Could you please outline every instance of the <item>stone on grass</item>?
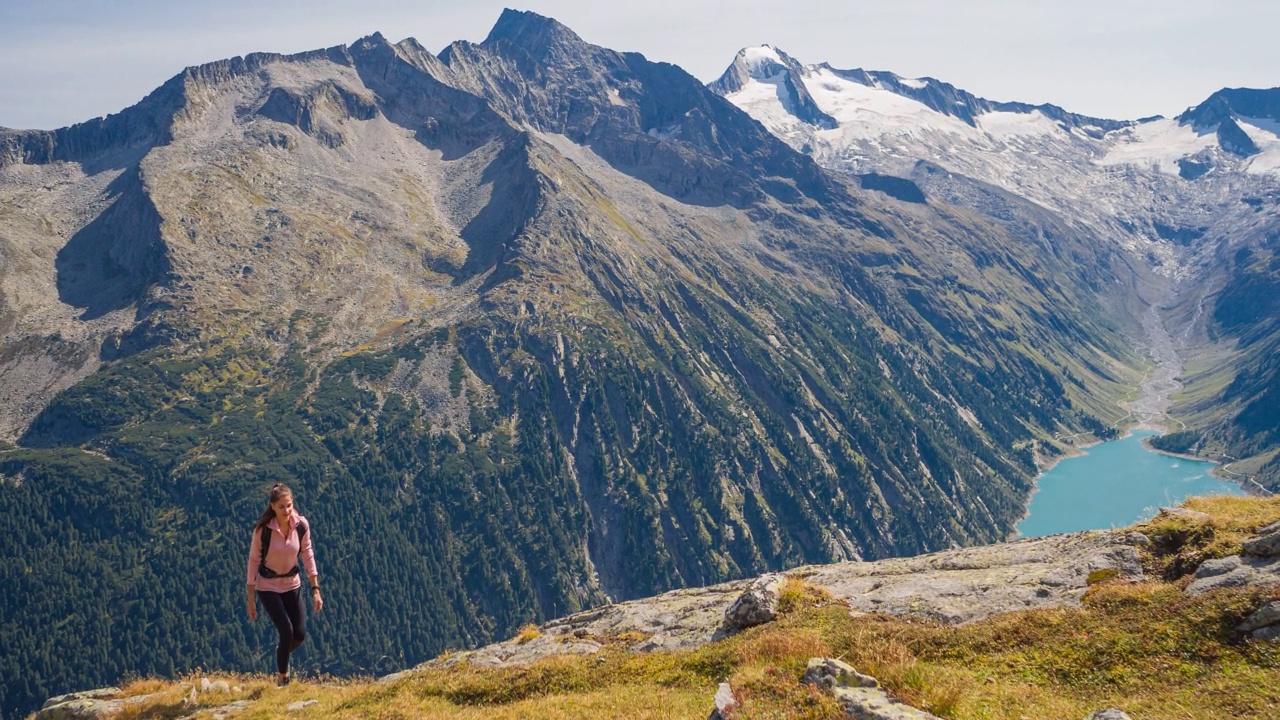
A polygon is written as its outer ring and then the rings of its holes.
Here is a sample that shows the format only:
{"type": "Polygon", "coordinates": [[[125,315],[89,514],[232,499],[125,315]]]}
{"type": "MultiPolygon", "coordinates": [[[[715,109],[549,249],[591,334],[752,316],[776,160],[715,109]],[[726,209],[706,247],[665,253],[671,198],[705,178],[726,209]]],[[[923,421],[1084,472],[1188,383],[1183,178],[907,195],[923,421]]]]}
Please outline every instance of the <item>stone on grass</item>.
{"type": "Polygon", "coordinates": [[[737,704],[730,686],[726,681],[719,684],[714,700],[715,707],[709,716],[707,720],[725,720],[726,713],[737,704]]]}
{"type": "Polygon", "coordinates": [[[878,681],[873,677],[859,673],[855,668],[837,659],[825,658],[811,658],[802,680],[803,684],[811,684],[828,691],[838,686],[845,687],[866,687],[873,688],[878,687],[878,681]]]}
{"type": "Polygon", "coordinates": [[[1280,623],[1280,601],[1273,601],[1265,604],[1243,621],[1237,628],[1241,632],[1252,632],[1262,628],[1280,623]]]}
{"type": "Polygon", "coordinates": [[[1201,523],[1208,522],[1210,518],[1209,514],[1203,512],[1191,510],[1186,508],[1176,507],[1178,508],[1160,508],[1159,515],[1168,518],[1180,519],[1190,522],[1201,523]]]}
{"type": "Polygon", "coordinates": [[[118,688],[110,687],[67,694],[51,698],[45,702],[41,710],[34,715],[34,720],[104,720],[118,715],[124,707],[149,701],[156,694],[150,694],[118,699],[111,699],[121,692],[118,688]]]}
{"type": "Polygon", "coordinates": [[[312,699],[310,700],[304,700],[291,703],[286,706],[286,711],[291,712],[298,712],[304,710],[309,707],[319,704],[319,700],[312,699]]]}
{"type": "Polygon", "coordinates": [[[857,672],[854,668],[839,660],[827,658],[811,658],[804,677],[805,684],[812,684],[830,694],[841,704],[847,716],[861,720],[939,720],[936,716],[895,700],[879,687],[875,678],[857,672]]]}
{"type": "Polygon", "coordinates": [[[1251,538],[1243,543],[1243,549],[1246,554],[1262,557],[1272,557],[1280,555],[1280,530],[1251,538]]]}
{"type": "Polygon", "coordinates": [[[1237,555],[1233,555],[1224,558],[1220,558],[1204,561],[1196,571],[1195,576],[1197,579],[1222,575],[1236,570],[1240,568],[1242,564],[1241,558],[1237,555]]]}
{"type": "Polygon", "coordinates": [[[1095,711],[1086,716],[1085,720],[1133,720],[1124,712],[1117,708],[1109,708],[1095,711]]]}
{"type": "Polygon", "coordinates": [[[725,622],[730,628],[745,629],[773,621],[776,617],[779,600],[779,591],[784,579],[781,574],[771,573],[756,578],[748,587],[729,607],[725,612],[725,622]]]}

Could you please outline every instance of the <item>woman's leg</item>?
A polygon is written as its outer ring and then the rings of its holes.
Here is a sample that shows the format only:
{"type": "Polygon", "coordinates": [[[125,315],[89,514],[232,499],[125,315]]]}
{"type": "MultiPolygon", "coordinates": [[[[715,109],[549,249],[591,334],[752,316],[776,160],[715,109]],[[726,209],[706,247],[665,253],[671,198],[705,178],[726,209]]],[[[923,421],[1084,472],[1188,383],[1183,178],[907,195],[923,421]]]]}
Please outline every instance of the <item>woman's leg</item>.
{"type": "Polygon", "coordinates": [[[266,591],[259,591],[258,595],[264,608],[278,631],[279,641],[276,651],[277,669],[281,677],[287,676],[289,655],[294,646],[294,630],[289,605],[297,605],[297,590],[291,592],[294,597],[292,603],[288,602],[290,593],[281,593],[266,591]]]}
{"type": "Polygon", "coordinates": [[[295,650],[300,646],[306,637],[303,604],[303,589],[300,587],[288,593],[282,593],[282,599],[291,624],[292,632],[290,651],[295,650]]]}

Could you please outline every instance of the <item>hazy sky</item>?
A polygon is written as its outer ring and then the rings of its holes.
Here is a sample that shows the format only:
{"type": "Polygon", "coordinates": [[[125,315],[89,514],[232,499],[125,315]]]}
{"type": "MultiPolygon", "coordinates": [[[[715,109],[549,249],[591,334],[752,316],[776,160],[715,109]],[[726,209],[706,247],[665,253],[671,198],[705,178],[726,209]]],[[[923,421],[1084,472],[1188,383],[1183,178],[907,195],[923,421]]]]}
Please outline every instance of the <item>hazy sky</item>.
{"type": "MultiPolygon", "coordinates": [[[[529,0],[513,6],[557,18],[592,43],[679,65],[705,82],[716,78],[742,46],[770,42],[807,64],[825,61],[837,67],[889,70],[905,76],[933,76],[990,99],[1056,103],[1074,112],[1120,119],[1176,114],[1222,87],[1280,87],[1280,1],[1262,0],[740,0],[736,2],[685,0],[529,0]]],[[[308,0],[0,0],[0,126],[53,128],[122,110],[188,66],[256,51],[295,52],[351,42],[376,30],[395,42],[412,35],[435,53],[457,39],[481,41],[510,0],[308,0]]]]}

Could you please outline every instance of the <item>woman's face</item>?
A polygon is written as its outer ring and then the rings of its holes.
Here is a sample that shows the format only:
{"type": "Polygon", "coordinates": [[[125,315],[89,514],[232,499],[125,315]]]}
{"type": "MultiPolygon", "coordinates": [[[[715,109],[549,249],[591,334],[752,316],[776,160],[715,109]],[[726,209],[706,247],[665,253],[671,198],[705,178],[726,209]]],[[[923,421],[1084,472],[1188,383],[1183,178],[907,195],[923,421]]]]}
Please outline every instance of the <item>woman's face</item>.
{"type": "Polygon", "coordinates": [[[277,516],[286,516],[293,511],[293,500],[292,496],[287,494],[270,504],[277,516]]]}

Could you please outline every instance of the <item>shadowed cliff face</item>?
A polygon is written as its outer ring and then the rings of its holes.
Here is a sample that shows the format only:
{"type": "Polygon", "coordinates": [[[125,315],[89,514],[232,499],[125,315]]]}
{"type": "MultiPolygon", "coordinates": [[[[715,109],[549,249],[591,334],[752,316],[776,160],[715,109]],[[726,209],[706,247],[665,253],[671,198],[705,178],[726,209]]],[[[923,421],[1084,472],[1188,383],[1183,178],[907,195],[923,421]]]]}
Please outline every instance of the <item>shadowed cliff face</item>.
{"type": "MultiPolygon", "coordinates": [[[[0,363],[52,343],[52,328],[104,354],[25,394],[32,406],[0,461],[0,508],[2,553],[50,574],[13,576],[1,619],[23,617],[22,649],[71,657],[33,693],[75,678],[158,672],[199,663],[256,668],[257,639],[242,628],[214,634],[180,621],[176,607],[201,607],[200,617],[229,617],[241,609],[223,590],[243,571],[242,522],[259,511],[263,487],[289,482],[317,532],[335,605],[353,609],[341,622],[315,617],[314,668],[334,672],[383,671],[386,656],[413,663],[444,649],[501,639],[523,623],[628,598],[805,563],[898,555],[1002,539],[1020,516],[1046,436],[1096,427],[1135,362],[1115,296],[1136,278],[1108,244],[1049,222],[997,223],[901,183],[858,182],[826,172],[677,68],[592,46],[550,19],[509,12],[482,45],[454,44],[437,59],[410,40],[393,45],[380,36],[298,56],[252,55],[188,70],[154,145],[82,146],[82,154],[30,155],[0,169],[1,250],[9,257],[39,238],[51,248],[0,269],[12,322],[0,363]],[[39,590],[88,566],[103,571],[67,596],[85,609],[69,631],[55,631],[69,614],[39,590]],[[72,518],[82,539],[50,554],[40,532],[50,515],[72,518]],[[41,305],[18,292],[34,276],[59,290],[41,305]],[[129,666],[103,658],[109,643],[130,647],[129,666]],[[58,203],[33,204],[49,186],[59,188],[58,203]],[[192,588],[162,580],[198,576],[192,588]]],[[[146,103],[125,112],[111,127],[148,127],[146,103]]]]}
{"type": "Polygon", "coordinates": [[[84,310],[82,319],[91,320],[137,303],[146,289],[163,278],[169,269],[160,232],[160,217],[148,197],[136,166],[122,174],[106,188],[110,206],[71,238],[58,253],[56,260],[58,295],[62,302],[84,310]]]}

